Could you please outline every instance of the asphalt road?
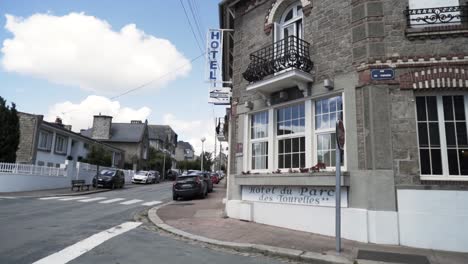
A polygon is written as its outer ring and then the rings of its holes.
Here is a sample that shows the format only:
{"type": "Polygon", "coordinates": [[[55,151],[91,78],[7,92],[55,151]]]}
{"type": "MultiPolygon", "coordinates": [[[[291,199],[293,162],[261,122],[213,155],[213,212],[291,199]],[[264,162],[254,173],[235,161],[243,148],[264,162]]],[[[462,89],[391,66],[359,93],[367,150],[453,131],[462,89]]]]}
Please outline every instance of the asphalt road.
{"type": "MultiPolygon", "coordinates": [[[[65,254],[74,254],[78,251],[80,246],[86,247],[95,236],[99,236],[107,230],[127,222],[145,221],[137,217],[149,208],[160,202],[168,201],[171,196],[171,182],[158,184],[142,186],[89,195],[85,197],[61,197],[41,199],[35,198],[0,199],[0,263],[33,263],[39,260],[46,258],[43,263],[62,263],[49,260],[50,256],[55,254],[60,260],[65,254]],[[68,253],[59,252],[68,250],[68,253]]],[[[68,263],[221,263],[225,264],[236,263],[280,263],[279,260],[261,256],[246,256],[225,251],[215,250],[199,244],[177,239],[169,235],[154,231],[151,224],[143,223],[137,227],[118,235],[112,237],[82,254],[73,259],[68,263]]]]}

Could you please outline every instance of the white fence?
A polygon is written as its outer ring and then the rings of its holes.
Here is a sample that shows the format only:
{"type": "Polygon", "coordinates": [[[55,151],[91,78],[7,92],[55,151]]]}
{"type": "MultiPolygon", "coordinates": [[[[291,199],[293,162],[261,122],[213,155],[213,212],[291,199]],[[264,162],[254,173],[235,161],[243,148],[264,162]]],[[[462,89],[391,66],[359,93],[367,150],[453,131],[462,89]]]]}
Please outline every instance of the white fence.
{"type": "Polygon", "coordinates": [[[29,164],[7,163],[0,163],[0,173],[17,174],[27,174],[43,176],[60,176],[64,177],[67,176],[66,170],[64,168],[60,168],[40,166],[29,164]]]}
{"type": "MultiPolygon", "coordinates": [[[[92,184],[92,180],[96,176],[98,167],[95,165],[84,163],[69,161],[68,160],[59,168],[49,167],[26,164],[4,163],[0,163],[0,192],[13,192],[60,188],[66,188],[70,187],[70,181],[77,179],[84,180],[88,184],[92,184]]],[[[133,170],[123,170],[125,174],[125,182],[130,183],[131,179],[134,174],[133,170]]],[[[100,166],[98,170],[105,169],[111,169],[111,168],[100,166]]]]}

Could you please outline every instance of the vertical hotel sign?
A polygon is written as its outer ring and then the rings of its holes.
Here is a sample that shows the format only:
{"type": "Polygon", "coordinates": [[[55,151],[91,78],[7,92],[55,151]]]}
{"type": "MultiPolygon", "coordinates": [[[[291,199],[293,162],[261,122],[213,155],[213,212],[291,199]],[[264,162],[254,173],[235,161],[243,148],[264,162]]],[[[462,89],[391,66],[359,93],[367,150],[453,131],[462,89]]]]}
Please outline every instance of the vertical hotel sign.
{"type": "Polygon", "coordinates": [[[210,83],[214,84],[222,82],[221,68],[222,64],[222,46],[223,34],[222,30],[216,29],[209,29],[207,37],[207,62],[208,66],[207,75],[207,79],[210,83]]]}
{"type": "Polygon", "coordinates": [[[207,36],[207,47],[206,56],[207,60],[206,77],[207,80],[210,84],[209,95],[209,101],[207,102],[217,105],[229,105],[231,96],[231,89],[228,87],[223,87],[222,70],[222,59],[223,51],[222,53],[223,41],[223,29],[209,29],[207,36]]]}

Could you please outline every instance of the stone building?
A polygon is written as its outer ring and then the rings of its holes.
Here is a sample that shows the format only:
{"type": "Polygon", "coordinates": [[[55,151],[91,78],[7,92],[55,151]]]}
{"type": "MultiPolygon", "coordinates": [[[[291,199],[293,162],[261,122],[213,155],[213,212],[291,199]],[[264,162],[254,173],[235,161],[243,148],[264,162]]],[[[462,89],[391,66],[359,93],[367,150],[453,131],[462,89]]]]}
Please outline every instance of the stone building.
{"type": "Polygon", "coordinates": [[[149,140],[150,146],[160,151],[165,150],[174,158],[178,135],[174,131],[169,125],[148,125],[149,135],[149,140]]]}
{"type": "Polygon", "coordinates": [[[62,124],[61,119],[58,118],[54,123],[43,120],[43,116],[20,112],[18,113],[20,128],[20,141],[17,152],[16,163],[32,164],[50,167],[60,167],[60,165],[65,163],[65,160],[80,161],[86,158],[92,146],[101,146],[107,151],[112,154],[112,165],[118,167],[123,167],[123,161],[124,151],[119,148],[98,141],[93,139],[71,131],[71,126],[62,124]]]}
{"type": "Polygon", "coordinates": [[[194,150],[192,146],[189,142],[179,141],[178,140],[177,146],[175,152],[175,159],[178,161],[189,160],[193,160],[195,159],[194,150]]]}
{"type": "Polygon", "coordinates": [[[138,120],[134,120],[129,123],[112,123],[112,116],[100,115],[95,115],[93,121],[93,127],[89,129],[81,131],[81,134],[92,138],[100,142],[103,142],[107,144],[123,150],[125,151],[124,164],[126,168],[137,170],[146,168],[147,164],[149,145],[149,137],[147,121],[143,122],[138,120]]]}
{"type": "Polygon", "coordinates": [[[232,82],[232,98],[230,124],[228,193],[226,211],[229,217],[331,236],[334,235],[334,200],[336,140],[335,121],[342,118],[347,134],[341,163],[342,207],[342,236],[348,239],[366,242],[468,252],[468,232],[464,224],[468,222],[468,140],[467,136],[468,100],[468,13],[467,0],[336,0],[326,1],[300,0],[225,0],[219,4],[221,28],[234,30],[224,35],[223,79],[232,82]],[[321,172],[309,170],[317,164],[321,172]]]}

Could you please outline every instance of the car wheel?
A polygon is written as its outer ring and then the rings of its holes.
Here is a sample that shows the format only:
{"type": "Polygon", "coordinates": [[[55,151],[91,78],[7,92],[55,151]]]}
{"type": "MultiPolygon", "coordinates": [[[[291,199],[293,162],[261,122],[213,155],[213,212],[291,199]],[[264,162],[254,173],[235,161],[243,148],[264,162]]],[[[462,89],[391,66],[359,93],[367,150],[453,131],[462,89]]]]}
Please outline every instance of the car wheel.
{"type": "Polygon", "coordinates": [[[115,187],[115,183],[112,183],[111,188],[112,190],[115,189],[116,185],[115,187]]]}
{"type": "Polygon", "coordinates": [[[178,196],[175,194],[173,194],[173,200],[176,201],[178,200],[178,196]]]}

